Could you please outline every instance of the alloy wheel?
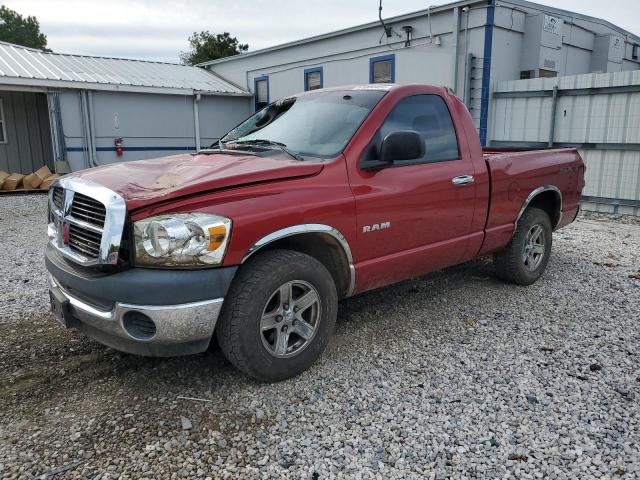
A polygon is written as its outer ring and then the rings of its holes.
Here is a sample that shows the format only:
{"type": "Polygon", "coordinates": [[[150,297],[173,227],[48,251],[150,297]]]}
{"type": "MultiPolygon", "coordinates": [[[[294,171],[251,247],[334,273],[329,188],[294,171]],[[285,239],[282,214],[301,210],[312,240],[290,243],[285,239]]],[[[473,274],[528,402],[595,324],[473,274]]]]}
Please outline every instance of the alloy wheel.
{"type": "Polygon", "coordinates": [[[546,248],[544,228],[539,224],[535,224],[528,231],[525,238],[523,256],[523,261],[526,268],[531,271],[535,271],[539,267],[543,260],[545,255],[546,248]]]}
{"type": "Polygon", "coordinates": [[[316,333],[321,317],[321,311],[320,298],[316,289],[310,284],[302,280],[294,280],[285,283],[275,290],[268,300],[264,308],[260,322],[261,338],[264,346],[271,355],[280,358],[295,356],[308,346],[316,333]]]}

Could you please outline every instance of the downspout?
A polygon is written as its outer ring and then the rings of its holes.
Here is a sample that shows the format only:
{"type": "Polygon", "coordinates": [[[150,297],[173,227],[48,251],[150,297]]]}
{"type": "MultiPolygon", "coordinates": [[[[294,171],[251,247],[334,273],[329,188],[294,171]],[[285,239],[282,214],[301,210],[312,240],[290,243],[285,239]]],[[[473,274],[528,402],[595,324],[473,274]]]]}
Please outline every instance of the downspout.
{"type": "Polygon", "coordinates": [[[84,163],[86,168],[90,168],[92,166],[91,162],[90,153],[91,149],[90,140],[88,116],[87,106],[86,91],[82,89],[79,93],[80,97],[81,116],[82,124],[83,147],[83,151],[84,163]]]}
{"type": "Polygon", "coordinates": [[[94,108],[92,90],[87,91],[88,101],[87,103],[89,116],[88,116],[91,145],[90,159],[93,166],[98,166],[97,157],[96,138],[95,125],[94,108]]]}
{"type": "Polygon", "coordinates": [[[464,97],[463,100],[466,106],[469,107],[469,102],[470,98],[469,93],[468,77],[469,77],[468,71],[469,59],[468,46],[469,42],[468,35],[469,15],[470,9],[467,5],[467,7],[463,7],[462,11],[465,12],[465,45],[464,62],[465,60],[464,69],[464,78],[463,93],[464,97]]]}
{"type": "Polygon", "coordinates": [[[194,95],[193,103],[194,117],[195,148],[195,153],[199,153],[201,145],[200,133],[199,122],[199,116],[198,103],[201,99],[201,95],[202,94],[198,93],[194,95]]]}
{"type": "Polygon", "coordinates": [[[489,111],[490,88],[491,58],[492,50],[493,32],[495,13],[495,7],[494,0],[488,0],[486,20],[484,42],[482,82],[481,99],[481,107],[479,133],[481,145],[487,147],[488,109],[489,111]]]}
{"type": "Polygon", "coordinates": [[[65,160],[65,148],[60,111],[59,96],[58,92],[54,91],[47,91],[48,115],[50,127],[52,146],[52,151],[54,158],[54,169],[57,173],[58,169],[65,160]]]}
{"type": "Polygon", "coordinates": [[[459,19],[460,7],[456,7],[453,11],[453,43],[453,57],[452,80],[452,90],[457,94],[458,64],[458,54],[459,32],[459,19]]]}

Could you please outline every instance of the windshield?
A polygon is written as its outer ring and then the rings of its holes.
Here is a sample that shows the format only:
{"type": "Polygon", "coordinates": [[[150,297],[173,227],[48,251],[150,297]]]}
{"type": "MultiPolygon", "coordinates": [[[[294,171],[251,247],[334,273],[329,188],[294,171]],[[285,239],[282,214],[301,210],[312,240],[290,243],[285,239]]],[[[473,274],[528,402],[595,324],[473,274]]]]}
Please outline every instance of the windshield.
{"type": "Polygon", "coordinates": [[[225,135],[220,141],[224,143],[260,142],[263,146],[269,142],[277,143],[298,154],[322,157],[332,157],[338,155],[373,108],[387,91],[381,90],[322,91],[283,99],[264,108],[225,135]]]}

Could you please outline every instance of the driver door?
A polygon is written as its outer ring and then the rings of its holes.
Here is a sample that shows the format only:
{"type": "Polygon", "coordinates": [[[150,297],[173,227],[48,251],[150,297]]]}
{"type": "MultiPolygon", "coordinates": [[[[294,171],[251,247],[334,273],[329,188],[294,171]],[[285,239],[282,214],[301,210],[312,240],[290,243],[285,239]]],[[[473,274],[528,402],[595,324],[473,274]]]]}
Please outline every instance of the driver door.
{"type": "Polygon", "coordinates": [[[356,202],[358,246],[362,256],[358,260],[359,289],[373,288],[455,264],[463,258],[471,228],[476,190],[473,180],[474,167],[467,149],[460,149],[453,121],[445,101],[438,94],[421,94],[403,97],[390,112],[379,129],[374,135],[361,160],[374,159],[379,153],[383,139],[391,132],[411,130],[419,132],[425,143],[425,153],[422,158],[395,162],[379,170],[358,169],[356,177],[350,179],[356,202]]]}

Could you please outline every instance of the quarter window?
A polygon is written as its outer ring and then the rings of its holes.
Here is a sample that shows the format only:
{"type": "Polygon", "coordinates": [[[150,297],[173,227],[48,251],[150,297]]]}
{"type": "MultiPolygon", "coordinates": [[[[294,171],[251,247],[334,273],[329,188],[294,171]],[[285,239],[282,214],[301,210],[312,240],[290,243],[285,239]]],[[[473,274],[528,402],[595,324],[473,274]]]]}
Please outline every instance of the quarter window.
{"type": "Polygon", "coordinates": [[[388,55],[370,58],[370,76],[369,83],[395,83],[395,54],[388,55]]]}
{"type": "Polygon", "coordinates": [[[323,88],[323,71],[322,67],[304,69],[304,90],[307,91],[319,89],[323,88]]]}
{"type": "Polygon", "coordinates": [[[256,111],[260,110],[265,107],[269,104],[269,78],[265,76],[255,78],[254,82],[254,86],[255,106],[256,111]]]}
{"type": "Polygon", "coordinates": [[[379,160],[380,147],[383,139],[392,132],[410,130],[419,132],[425,141],[425,155],[420,159],[406,161],[406,164],[436,162],[452,160],[456,160],[460,158],[455,128],[449,111],[444,101],[440,96],[431,94],[425,94],[406,97],[399,102],[389,114],[371,142],[365,153],[364,160],[379,160]]]}

